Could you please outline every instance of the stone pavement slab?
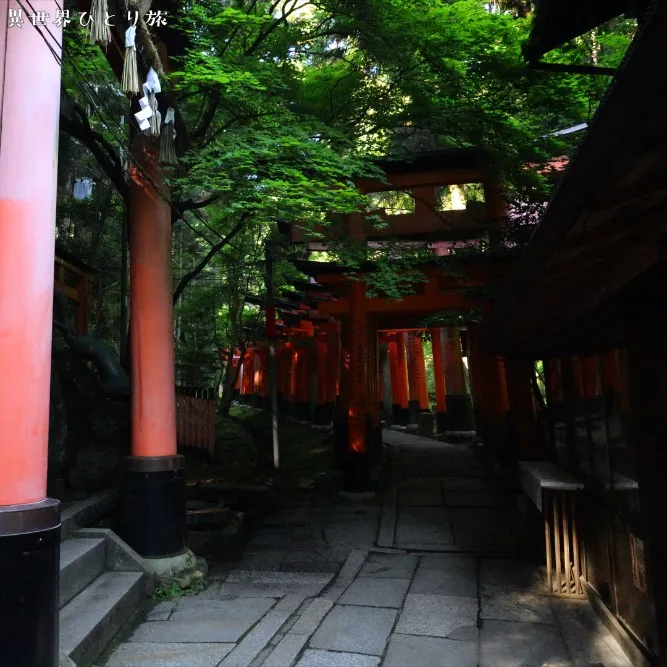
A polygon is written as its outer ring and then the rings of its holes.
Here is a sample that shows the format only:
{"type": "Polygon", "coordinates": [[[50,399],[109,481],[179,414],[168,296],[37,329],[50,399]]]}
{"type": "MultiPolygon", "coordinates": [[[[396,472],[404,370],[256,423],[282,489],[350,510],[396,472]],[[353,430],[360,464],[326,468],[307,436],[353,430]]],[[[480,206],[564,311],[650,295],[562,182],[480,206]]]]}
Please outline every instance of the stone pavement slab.
{"type": "Polygon", "coordinates": [[[478,596],[477,563],[474,557],[451,554],[433,554],[432,558],[439,557],[439,568],[419,566],[410,588],[410,593],[469,597],[473,598],[478,596]]]}
{"type": "Polygon", "coordinates": [[[216,667],[219,663],[233,648],[234,644],[226,643],[125,643],[118,646],[111,654],[106,664],[107,667],[216,667]]]}
{"type": "Polygon", "coordinates": [[[459,641],[436,637],[406,635],[395,633],[390,640],[388,651],[382,667],[478,667],[478,644],[474,641],[459,641]]]}
{"type": "Polygon", "coordinates": [[[474,639],[477,634],[477,621],[478,603],[477,598],[419,594],[409,593],[402,611],[395,632],[406,634],[467,639],[474,639]]]}
{"type": "Polygon", "coordinates": [[[167,620],[171,614],[175,610],[178,600],[168,600],[157,603],[147,614],[146,620],[151,621],[160,621],[167,620]]]}
{"type": "Polygon", "coordinates": [[[421,507],[423,508],[399,508],[396,532],[396,544],[416,544],[449,545],[454,544],[454,536],[451,526],[448,512],[443,508],[421,507]]]}
{"type": "Polygon", "coordinates": [[[379,658],[368,655],[363,655],[345,652],[331,652],[319,650],[307,650],[295,667],[378,667],[380,662],[379,658]]]}
{"type": "Polygon", "coordinates": [[[330,610],[333,606],[333,602],[325,599],[314,599],[295,624],[290,631],[291,634],[295,634],[307,636],[313,634],[324,617],[330,610]]]}
{"type": "Polygon", "coordinates": [[[388,637],[392,629],[397,613],[394,609],[389,609],[369,607],[336,605],[326,617],[312,638],[309,646],[313,648],[381,656],[385,649],[388,637]]]}
{"type": "Polygon", "coordinates": [[[221,663],[220,667],[249,667],[253,661],[268,644],[274,636],[303,602],[303,597],[296,595],[290,595],[283,599],[275,608],[265,615],[262,619],[229,654],[221,663]]]}
{"type": "Polygon", "coordinates": [[[274,604],[274,600],[263,598],[249,598],[225,601],[199,600],[194,596],[180,599],[177,607],[168,621],[148,621],[140,624],[130,638],[129,642],[152,643],[204,643],[235,642],[253,626],[274,604]]]}
{"type": "Polygon", "coordinates": [[[321,591],[333,578],[333,574],[298,573],[288,572],[235,571],[229,574],[226,580],[221,586],[217,595],[221,598],[244,597],[251,598],[256,597],[279,598],[289,594],[300,595],[304,598],[317,596],[321,591]]]}
{"type": "Polygon", "coordinates": [[[276,646],[266,659],[261,663],[263,667],[288,667],[292,665],[308,640],[308,636],[288,633],[276,646]]]}
{"type": "Polygon", "coordinates": [[[349,555],[345,563],[341,569],[334,583],[321,597],[335,602],[345,591],[357,576],[368,554],[368,551],[358,550],[354,550],[349,555]]]}
{"type": "Polygon", "coordinates": [[[554,625],[485,620],[480,631],[480,667],[573,667],[558,628],[554,625]]]}
{"type": "Polygon", "coordinates": [[[407,480],[399,484],[399,502],[401,507],[418,507],[443,506],[443,497],[441,483],[440,479],[436,478],[431,479],[427,479],[407,480]]]}
{"type": "Polygon", "coordinates": [[[442,487],[445,492],[452,491],[485,491],[485,485],[481,479],[474,477],[446,477],[442,479],[442,487]]]}
{"type": "Polygon", "coordinates": [[[417,557],[412,555],[370,554],[367,560],[364,564],[360,572],[360,576],[367,577],[372,577],[405,579],[409,579],[413,576],[417,563],[417,557]]]}
{"type": "Polygon", "coordinates": [[[529,623],[539,623],[554,624],[556,620],[548,597],[538,594],[532,589],[524,588],[508,585],[485,584],[481,589],[481,618],[509,621],[517,621],[529,623]]]}
{"type": "Polygon", "coordinates": [[[451,520],[455,542],[459,547],[471,550],[495,553],[513,551],[515,544],[515,537],[508,518],[508,513],[504,510],[492,508],[448,508],[447,512],[451,520]]]}
{"type": "Polygon", "coordinates": [[[445,505],[448,507],[458,508],[473,507],[493,507],[495,504],[490,494],[486,491],[469,491],[449,491],[445,492],[445,505]]]}
{"type": "Polygon", "coordinates": [[[339,600],[339,604],[378,607],[399,608],[410,584],[410,578],[399,579],[388,578],[358,577],[349,587],[339,600]]]}
{"type": "Polygon", "coordinates": [[[483,558],[480,562],[480,583],[483,587],[488,584],[513,585],[533,588],[537,594],[545,591],[546,585],[545,575],[542,568],[532,563],[514,558],[483,558]]]}
{"type": "Polygon", "coordinates": [[[590,605],[586,600],[569,600],[552,598],[550,601],[563,636],[565,643],[574,662],[574,667],[589,667],[593,665],[604,665],[604,667],[631,667],[631,663],[590,605]]]}

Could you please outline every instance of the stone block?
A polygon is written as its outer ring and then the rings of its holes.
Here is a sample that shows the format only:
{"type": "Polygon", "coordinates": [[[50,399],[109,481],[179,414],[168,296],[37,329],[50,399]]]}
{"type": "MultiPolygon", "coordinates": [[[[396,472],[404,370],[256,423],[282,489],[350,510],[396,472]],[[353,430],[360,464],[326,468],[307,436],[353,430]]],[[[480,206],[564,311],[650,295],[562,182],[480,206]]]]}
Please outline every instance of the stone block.
{"type": "MultiPolygon", "coordinates": [[[[410,593],[470,597],[477,597],[478,593],[477,570],[477,565],[474,558],[449,554],[445,554],[442,560],[443,566],[437,569],[419,567],[410,588],[410,593]]],[[[422,558],[430,558],[426,556],[422,558]]]]}
{"type": "Polygon", "coordinates": [[[347,605],[378,607],[398,608],[402,605],[403,599],[410,583],[410,579],[359,577],[351,584],[340,599],[340,604],[347,605]]]}
{"type": "Polygon", "coordinates": [[[552,624],[556,622],[548,597],[538,594],[532,589],[513,586],[490,584],[486,584],[481,587],[481,609],[480,618],[485,619],[552,624]]]}
{"type": "Polygon", "coordinates": [[[379,656],[383,654],[390,633],[397,615],[396,610],[370,607],[336,605],[327,616],[311,640],[310,646],[314,648],[379,656]]]}
{"type": "Polygon", "coordinates": [[[447,638],[465,628],[476,627],[477,623],[478,602],[476,598],[468,598],[464,597],[418,594],[409,593],[402,611],[395,632],[406,634],[421,635],[447,638]]]}
{"type": "Polygon", "coordinates": [[[216,667],[219,663],[233,648],[235,644],[225,643],[126,643],[118,646],[113,652],[106,663],[106,667],[216,667]]]}
{"type": "Polygon", "coordinates": [[[478,667],[478,645],[476,641],[460,641],[436,637],[404,635],[396,633],[391,638],[383,667],[445,667],[478,667]]]}
{"type": "Polygon", "coordinates": [[[380,662],[379,658],[368,655],[340,652],[331,652],[319,650],[307,650],[299,662],[297,663],[296,667],[378,667],[380,662]]]}
{"type": "Polygon", "coordinates": [[[516,667],[520,665],[546,667],[573,667],[559,630],[555,625],[488,620],[484,620],[480,632],[480,667],[516,667]]]}
{"type": "Polygon", "coordinates": [[[366,562],[363,566],[360,572],[360,576],[367,577],[393,578],[400,579],[409,579],[413,576],[417,563],[417,556],[408,555],[370,554],[366,562]]]}

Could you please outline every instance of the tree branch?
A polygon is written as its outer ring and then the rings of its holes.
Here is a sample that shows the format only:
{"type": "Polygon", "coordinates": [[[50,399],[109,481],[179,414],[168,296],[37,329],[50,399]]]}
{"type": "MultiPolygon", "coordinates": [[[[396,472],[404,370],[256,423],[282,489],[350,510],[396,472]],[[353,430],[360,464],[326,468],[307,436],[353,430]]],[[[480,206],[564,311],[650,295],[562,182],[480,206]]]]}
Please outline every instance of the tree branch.
{"type": "Polygon", "coordinates": [[[200,274],[208,264],[212,258],[234,238],[244,227],[248,219],[249,215],[243,215],[227,235],[212,247],[206,255],[193,270],[187,273],[181,278],[173,296],[173,303],[176,304],[182,293],[190,282],[200,274]]]}
{"type": "Polygon", "coordinates": [[[197,140],[204,137],[213,120],[214,120],[221,94],[219,91],[214,91],[211,96],[209,103],[201,121],[196,129],[192,132],[191,137],[193,141],[197,140]]]}
{"type": "Polygon", "coordinates": [[[75,111],[82,122],[77,122],[63,113],[60,114],[60,129],[79,141],[89,150],[126,203],[129,199],[129,187],[125,178],[119,156],[101,134],[92,129],[84,113],[75,107],[75,111]]]}

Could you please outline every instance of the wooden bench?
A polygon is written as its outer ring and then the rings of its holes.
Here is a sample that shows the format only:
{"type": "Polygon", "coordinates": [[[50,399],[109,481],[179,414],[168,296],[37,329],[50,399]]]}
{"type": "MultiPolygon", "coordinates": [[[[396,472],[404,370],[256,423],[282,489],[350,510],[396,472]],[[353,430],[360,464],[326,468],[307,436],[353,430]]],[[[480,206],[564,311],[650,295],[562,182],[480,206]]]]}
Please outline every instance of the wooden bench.
{"type": "Polygon", "coordinates": [[[576,495],[585,487],[582,483],[550,462],[544,461],[519,461],[519,477],[521,486],[528,497],[542,514],[544,518],[546,562],[546,582],[547,594],[554,597],[583,598],[585,594],[580,580],[584,570],[584,551],[580,542],[576,519],[576,495]]]}

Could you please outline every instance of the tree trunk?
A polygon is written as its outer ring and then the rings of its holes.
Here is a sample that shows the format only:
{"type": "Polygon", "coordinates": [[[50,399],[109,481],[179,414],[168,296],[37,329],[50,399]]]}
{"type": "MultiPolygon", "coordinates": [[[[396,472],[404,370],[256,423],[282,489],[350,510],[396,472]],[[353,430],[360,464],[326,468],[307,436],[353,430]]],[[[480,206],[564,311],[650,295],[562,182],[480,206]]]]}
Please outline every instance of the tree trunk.
{"type": "Polygon", "coordinates": [[[223,394],[219,408],[219,414],[224,417],[228,418],[233,398],[232,393],[233,387],[239,374],[245,355],[245,344],[240,346],[240,358],[235,368],[232,359],[234,354],[232,353],[227,363],[223,385],[223,394]]]}

